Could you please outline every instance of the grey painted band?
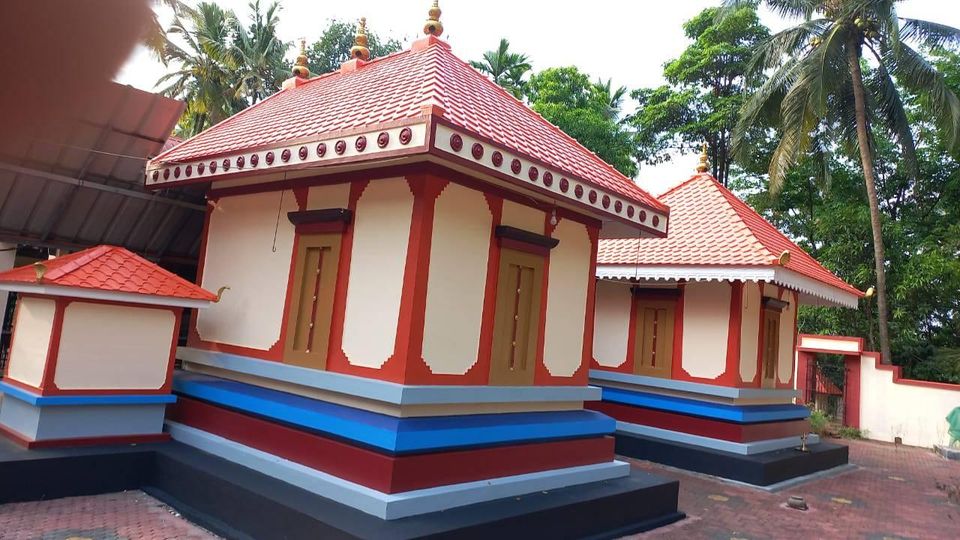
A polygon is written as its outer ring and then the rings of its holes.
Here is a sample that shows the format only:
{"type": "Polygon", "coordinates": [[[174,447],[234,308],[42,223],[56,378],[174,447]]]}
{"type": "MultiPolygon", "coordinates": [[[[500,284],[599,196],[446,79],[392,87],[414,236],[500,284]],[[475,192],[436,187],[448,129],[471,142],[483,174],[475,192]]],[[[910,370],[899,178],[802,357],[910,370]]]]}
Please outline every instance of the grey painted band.
{"type": "Polygon", "coordinates": [[[589,370],[590,383],[601,385],[605,381],[622,383],[648,387],[736,399],[752,399],[763,398],[788,400],[798,396],[796,389],[773,389],[739,388],[683,381],[600,370],[589,370]]]}
{"type": "Polygon", "coordinates": [[[179,347],[176,356],[183,361],[319,389],[399,405],[438,404],[453,403],[463,404],[472,403],[551,402],[597,401],[601,399],[601,388],[587,386],[546,386],[540,387],[522,386],[500,387],[493,386],[405,385],[262,360],[236,355],[185,347],[179,347]]]}
{"type": "Polygon", "coordinates": [[[0,404],[0,423],[34,441],[80,438],[156,434],[162,433],[165,408],[164,404],[104,406],[100,405],[80,406],[50,406],[40,407],[15,399],[4,399],[0,404]]]}
{"type": "MultiPolygon", "coordinates": [[[[679,443],[696,446],[743,455],[751,455],[801,446],[800,435],[795,436],[744,443],[740,443],[695,435],[653,427],[618,421],[617,426],[618,431],[679,443]]],[[[815,434],[809,434],[807,438],[807,445],[819,443],[819,437],[815,434]]]]}
{"type": "Polygon", "coordinates": [[[630,464],[618,461],[463,483],[391,494],[386,494],[276,456],[176,422],[167,421],[167,430],[175,440],[236,463],[377,517],[388,520],[435,512],[471,504],[547,490],[629,476],[630,464]]]}

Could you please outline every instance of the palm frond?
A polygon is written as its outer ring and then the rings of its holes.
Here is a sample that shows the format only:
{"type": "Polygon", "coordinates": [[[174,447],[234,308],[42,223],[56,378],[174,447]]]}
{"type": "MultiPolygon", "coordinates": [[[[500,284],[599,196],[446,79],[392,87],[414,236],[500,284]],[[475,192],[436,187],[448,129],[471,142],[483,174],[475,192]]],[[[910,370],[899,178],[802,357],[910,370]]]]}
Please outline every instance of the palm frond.
{"type": "Polygon", "coordinates": [[[820,18],[803,22],[795,26],[779,32],[771,36],[758,45],[747,67],[748,74],[774,68],[782,63],[784,58],[793,56],[800,52],[813,37],[817,37],[824,33],[830,26],[830,20],[820,18]]]}
{"type": "Polygon", "coordinates": [[[917,19],[905,18],[901,18],[903,24],[900,30],[900,36],[902,40],[915,42],[924,47],[933,48],[938,48],[946,46],[955,46],[960,45],[960,30],[951,26],[939,23],[917,19]]]}
{"type": "Polygon", "coordinates": [[[960,140],[960,101],[942,76],[922,55],[906,44],[902,44],[898,49],[888,51],[884,59],[890,71],[902,86],[919,96],[926,106],[927,112],[932,116],[949,148],[956,148],[960,140]]]}
{"type": "Polygon", "coordinates": [[[890,132],[902,150],[904,163],[910,175],[915,177],[917,173],[917,163],[915,143],[909,120],[906,113],[899,90],[885,65],[881,63],[866,77],[865,86],[870,95],[874,110],[882,117],[884,127],[890,132]]]}

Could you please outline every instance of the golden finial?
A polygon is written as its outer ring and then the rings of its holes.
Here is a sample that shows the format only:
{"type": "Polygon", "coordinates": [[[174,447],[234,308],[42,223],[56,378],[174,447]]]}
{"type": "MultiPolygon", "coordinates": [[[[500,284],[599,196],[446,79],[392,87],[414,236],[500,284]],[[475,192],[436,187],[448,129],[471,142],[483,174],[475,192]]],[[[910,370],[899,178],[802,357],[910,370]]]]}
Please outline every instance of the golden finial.
{"type": "Polygon", "coordinates": [[[706,173],[709,169],[709,162],[707,152],[708,145],[705,141],[702,146],[702,151],[700,156],[699,163],[696,169],[699,173],[706,173]]]}
{"type": "Polygon", "coordinates": [[[300,53],[297,58],[294,66],[292,69],[293,74],[297,77],[303,78],[305,79],[310,77],[310,73],[306,53],[306,42],[305,38],[300,38],[300,53]]]}
{"type": "Polygon", "coordinates": [[[42,281],[47,269],[47,268],[42,262],[38,261],[33,264],[33,266],[35,271],[36,279],[38,283],[42,281]]]}
{"type": "Polygon", "coordinates": [[[791,252],[788,250],[783,250],[777,260],[777,264],[781,266],[786,266],[790,262],[791,256],[791,252]]]}
{"type": "Polygon", "coordinates": [[[368,40],[366,32],[366,18],[361,16],[355,38],[355,43],[350,50],[350,54],[351,58],[358,59],[365,61],[369,60],[370,56],[370,52],[367,46],[368,44],[368,40]]]}
{"type": "Polygon", "coordinates": [[[431,35],[438,37],[443,33],[443,26],[439,19],[440,19],[441,11],[438,4],[438,0],[434,0],[432,6],[428,12],[428,19],[425,24],[424,29],[424,34],[431,35]]]}

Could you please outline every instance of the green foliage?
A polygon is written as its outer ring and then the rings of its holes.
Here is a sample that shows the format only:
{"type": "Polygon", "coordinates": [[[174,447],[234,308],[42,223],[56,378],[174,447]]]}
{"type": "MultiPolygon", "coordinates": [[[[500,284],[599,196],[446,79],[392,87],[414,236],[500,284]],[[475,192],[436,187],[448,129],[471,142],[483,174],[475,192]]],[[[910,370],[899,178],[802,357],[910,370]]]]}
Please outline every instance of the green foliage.
{"type": "MultiPolygon", "coordinates": [[[[679,57],[666,63],[663,74],[669,84],[654,88],[637,89],[630,95],[640,103],[637,111],[628,121],[636,129],[637,159],[643,163],[656,164],[669,160],[673,152],[699,151],[702,143],[707,142],[713,175],[726,185],[731,164],[731,137],[746,93],[757,86],[744,77],[755,46],[769,35],[768,29],[761,24],[753,7],[743,5],[718,21],[718,8],[707,8],[683,25],[685,34],[692,42],[679,57]]],[[[763,132],[758,128],[754,135],[763,138],[763,132]]]]}
{"type": "Polygon", "coordinates": [[[588,76],[574,67],[546,69],[531,76],[527,88],[527,96],[533,109],[625,175],[631,177],[637,173],[637,164],[632,160],[633,148],[632,134],[616,121],[619,111],[615,109],[618,91],[611,92],[608,84],[593,84],[588,76]]]}
{"type": "MultiPolygon", "coordinates": [[[[350,59],[350,49],[353,45],[357,30],[357,23],[331,19],[321,35],[320,39],[307,47],[308,66],[313,74],[322,74],[338,70],[342,64],[350,59]]],[[[394,38],[383,38],[367,28],[368,46],[371,58],[378,58],[401,50],[402,46],[401,42],[394,38]]]]}
{"type": "Polygon", "coordinates": [[[826,435],[828,426],[829,419],[823,411],[817,410],[812,410],[809,419],[811,432],[821,436],[826,435]]]}
{"type": "Polygon", "coordinates": [[[861,430],[861,429],[849,426],[840,426],[837,431],[837,435],[841,438],[846,439],[862,439],[866,437],[866,430],[861,430]]]}
{"type": "Polygon", "coordinates": [[[519,99],[523,96],[526,89],[526,77],[531,68],[527,55],[513,52],[509,50],[509,41],[502,37],[496,49],[485,52],[481,61],[470,61],[470,65],[479,71],[489,76],[494,82],[502,87],[519,99]]]}

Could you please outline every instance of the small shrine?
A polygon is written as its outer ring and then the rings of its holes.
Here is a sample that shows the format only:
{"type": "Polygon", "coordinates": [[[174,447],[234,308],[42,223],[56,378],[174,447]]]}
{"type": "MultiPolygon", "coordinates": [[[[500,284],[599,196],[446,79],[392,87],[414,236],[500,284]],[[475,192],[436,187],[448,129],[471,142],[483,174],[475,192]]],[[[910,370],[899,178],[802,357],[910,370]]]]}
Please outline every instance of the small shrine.
{"type": "Polygon", "coordinates": [[[666,238],[601,239],[597,264],[596,316],[590,382],[603,388],[603,400],[586,405],[617,419],[617,453],[755,484],[768,485],[847,463],[847,447],[820,442],[809,431],[809,408],[795,402],[797,310],[801,304],[856,308],[863,293],[836,277],[710,175],[704,153],[697,174],[659,197],[671,210],[671,228],[666,238]]]}
{"type": "Polygon", "coordinates": [[[619,234],[664,237],[670,210],[648,193],[453,54],[444,39],[439,7],[434,1],[422,37],[408,49],[382,58],[370,58],[363,19],[348,61],[337,71],[312,77],[303,51],[282,91],[157,156],[146,165],[145,185],[151,189],[203,188],[209,202],[197,280],[205,289],[225,289],[222,300],[192,317],[187,345],[176,352],[183,365],[172,384],[179,401],[168,412],[167,429],[176,441],[265,474],[366,515],[371,527],[416,516],[426,531],[462,519],[464,530],[516,518],[513,527],[539,526],[570,538],[641,529],[683,517],[676,509],[676,484],[635,470],[614,457],[614,420],[583,405],[600,397],[600,390],[587,384],[593,337],[595,263],[599,238],[619,234]],[[471,506],[486,501],[498,508],[478,521],[471,506]],[[617,509],[603,507],[608,497],[618,498],[617,509]]]}
{"type": "Polygon", "coordinates": [[[18,293],[9,358],[0,387],[0,433],[29,448],[161,441],[170,438],[163,430],[165,407],[177,399],[172,394],[172,374],[182,313],[185,308],[202,309],[212,304],[217,296],[120,247],[100,246],[0,273],[0,289],[18,293]]]}

